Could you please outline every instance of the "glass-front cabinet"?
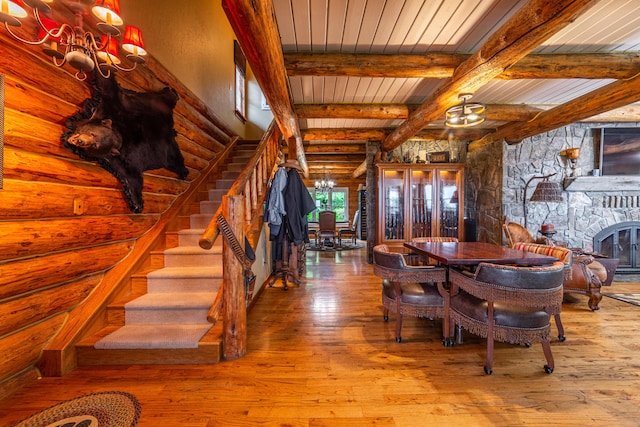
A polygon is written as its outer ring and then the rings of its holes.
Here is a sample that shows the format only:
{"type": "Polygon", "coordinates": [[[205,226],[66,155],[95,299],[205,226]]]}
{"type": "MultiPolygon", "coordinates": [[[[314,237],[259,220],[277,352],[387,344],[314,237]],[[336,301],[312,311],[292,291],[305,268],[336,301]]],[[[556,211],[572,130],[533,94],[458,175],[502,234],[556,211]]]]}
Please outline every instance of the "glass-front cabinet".
{"type": "Polygon", "coordinates": [[[460,241],[464,239],[464,204],[464,164],[414,164],[378,163],[378,189],[377,242],[387,244],[397,250],[401,250],[403,243],[415,237],[444,236],[458,237],[460,241]]]}
{"type": "Polygon", "coordinates": [[[405,232],[405,196],[404,192],[405,184],[405,170],[395,170],[391,169],[382,171],[380,178],[382,182],[380,197],[382,198],[381,205],[383,207],[378,218],[382,219],[379,226],[383,229],[382,233],[385,240],[404,240],[405,232]]]}

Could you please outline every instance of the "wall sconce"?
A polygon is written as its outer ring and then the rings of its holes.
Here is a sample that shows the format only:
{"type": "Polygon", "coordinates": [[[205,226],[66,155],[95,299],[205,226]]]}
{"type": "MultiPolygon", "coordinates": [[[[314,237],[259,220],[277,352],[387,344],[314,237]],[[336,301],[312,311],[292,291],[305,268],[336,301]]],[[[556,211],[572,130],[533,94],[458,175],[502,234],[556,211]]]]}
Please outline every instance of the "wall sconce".
{"type": "Polygon", "coordinates": [[[570,177],[575,177],[575,173],[578,159],[579,159],[580,153],[580,148],[569,148],[560,153],[564,154],[570,162],[571,172],[570,177]]]}
{"type": "Polygon", "coordinates": [[[472,94],[465,93],[459,95],[459,99],[463,102],[446,110],[445,117],[445,125],[449,127],[458,128],[462,128],[477,125],[485,121],[486,117],[485,113],[486,109],[485,105],[481,103],[472,102],[467,102],[472,98],[472,94]]]}
{"type": "Polygon", "coordinates": [[[524,223],[525,229],[527,226],[527,216],[528,213],[526,201],[527,202],[526,196],[528,187],[531,181],[535,179],[542,179],[544,180],[538,183],[529,201],[532,202],[539,202],[558,203],[563,202],[562,192],[562,188],[558,182],[551,182],[547,179],[556,173],[545,176],[533,176],[526,182],[523,195],[523,203],[524,223]]]}
{"type": "Polygon", "coordinates": [[[81,81],[86,79],[87,73],[96,68],[103,77],[108,78],[112,70],[133,71],[138,63],[143,63],[146,55],[140,29],[127,25],[121,48],[130,54],[125,57],[134,64],[129,68],[121,66],[118,56],[118,44],[115,38],[120,35],[120,30],[116,27],[124,24],[120,14],[119,0],[97,0],[91,11],[100,20],[96,27],[105,34],[98,42],[92,33],[84,31],[83,18],[86,3],[92,3],[92,1],[83,0],[65,1],[75,14],[75,24],[60,23],[41,15],[51,12],[50,4],[55,0],[0,0],[0,20],[9,34],[17,40],[30,45],[44,45],[43,51],[51,57],[55,66],[60,67],[67,63],[78,70],[74,76],[81,81]],[[18,27],[22,25],[21,19],[28,17],[24,4],[32,8],[33,16],[39,25],[39,33],[37,39],[33,41],[25,39],[13,32],[11,27],[18,27]]]}

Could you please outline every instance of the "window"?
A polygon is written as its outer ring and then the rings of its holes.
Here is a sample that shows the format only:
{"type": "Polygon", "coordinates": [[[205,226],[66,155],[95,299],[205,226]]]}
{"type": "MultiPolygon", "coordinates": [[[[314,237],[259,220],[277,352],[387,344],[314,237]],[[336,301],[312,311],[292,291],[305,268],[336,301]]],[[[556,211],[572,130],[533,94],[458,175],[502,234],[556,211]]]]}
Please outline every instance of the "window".
{"type": "Polygon", "coordinates": [[[243,123],[246,122],[246,59],[237,41],[234,40],[234,52],[235,74],[235,114],[243,123]]]}
{"type": "Polygon", "coordinates": [[[348,187],[341,187],[339,188],[335,188],[329,192],[318,191],[314,188],[310,188],[308,189],[315,202],[317,209],[310,213],[308,217],[309,222],[318,222],[318,213],[323,210],[330,210],[336,212],[336,222],[348,222],[348,187]]]}

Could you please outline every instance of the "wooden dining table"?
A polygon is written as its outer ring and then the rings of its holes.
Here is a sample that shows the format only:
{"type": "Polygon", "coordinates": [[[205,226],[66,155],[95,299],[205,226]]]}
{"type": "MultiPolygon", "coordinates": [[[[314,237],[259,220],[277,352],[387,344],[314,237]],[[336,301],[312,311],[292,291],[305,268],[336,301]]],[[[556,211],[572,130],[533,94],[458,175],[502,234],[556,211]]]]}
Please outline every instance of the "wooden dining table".
{"type": "Polygon", "coordinates": [[[423,243],[409,242],[405,242],[404,246],[414,252],[426,257],[434,259],[446,266],[455,265],[459,265],[472,266],[484,262],[499,264],[532,265],[547,265],[556,262],[557,258],[550,256],[538,254],[522,250],[518,250],[485,242],[427,242],[423,243]]]}
{"type": "MultiPolygon", "coordinates": [[[[533,265],[548,265],[558,261],[555,257],[533,253],[527,251],[514,249],[484,242],[427,242],[423,243],[405,242],[403,246],[424,257],[434,259],[446,267],[447,283],[450,266],[471,267],[471,271],[476,266],[483,262],[498,264],[512,264],[524,266],[533,265]]],[[[456,344],[462,344],[462,329],[456,325],[455,340],[456,344]]],[[[454,341],[449,337],[445,337],[442,342],[446,346],[453,345],[454,341]]],[[[455,292],[452,286],[450,292],[455,292]]]]}

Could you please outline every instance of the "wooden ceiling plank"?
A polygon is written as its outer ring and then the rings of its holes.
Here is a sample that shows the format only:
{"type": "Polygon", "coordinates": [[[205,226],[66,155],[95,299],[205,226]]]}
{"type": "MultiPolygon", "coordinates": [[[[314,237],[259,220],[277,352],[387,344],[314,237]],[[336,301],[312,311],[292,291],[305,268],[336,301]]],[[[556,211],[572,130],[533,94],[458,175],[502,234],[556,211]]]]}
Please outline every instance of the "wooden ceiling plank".
{"type": "Polygon", "coordinates": [[[444,81],[432,95],[383,141],[382,150],[390,151],[403,143],[433,120],[442,117],[446,109],[458,103],[458,95],[462,93],[472,93],[513,65],[554,34],[572,22],[592,4],[594,0],[558,0],[551,2],[544,0],[531,0],[511,17],[498,31],[491,35],[479,50],[457,67],[452,77],[444,81]]]}
{"type": "Polygon", "coordinates": [[[549,131],[563,126],[569,123],[576,122],[634,102],[640,101],[640,75],[630,80],[620,80],[598,89],[552,109],[540,113],[534,120],[524,123],[520,122],[507,124],[501,127],[496,131],[469,145],[469,151],[476,149],[494,142],[503,140],[513,143],[519,142],[524,138],[549,131]]]}
{"type": "Polygon", "coordinates": [[[222,6],[255,76],[270,106],[275,119],[289,145],[289,153],[294,152],[306,176],[308,172],[301,135],[288,84],[280,38],[275,18],[275,13],[272,0],[267,0],[256,2],[249,0],[222,0],[222,6]]]}

